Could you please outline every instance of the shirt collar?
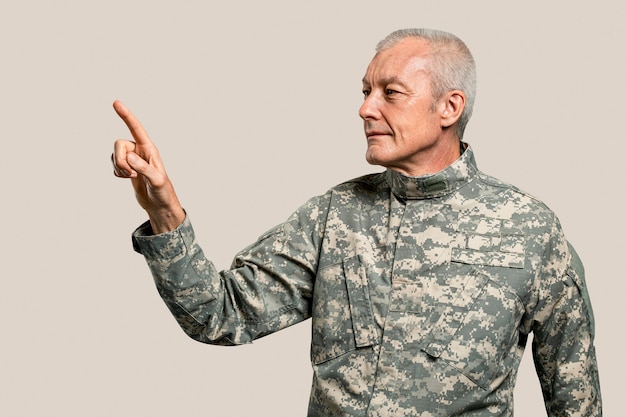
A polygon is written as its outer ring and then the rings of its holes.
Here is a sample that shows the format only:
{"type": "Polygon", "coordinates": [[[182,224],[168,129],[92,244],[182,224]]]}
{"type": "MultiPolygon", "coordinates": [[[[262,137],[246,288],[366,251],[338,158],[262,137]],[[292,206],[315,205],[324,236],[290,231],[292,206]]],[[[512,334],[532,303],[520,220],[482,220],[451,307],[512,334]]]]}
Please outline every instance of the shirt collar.
{"type": "Polygon", "coordinates": [[[455,162],[438,173],[415,177],[411,177],[389,169],[386,172],[386,180],[394,194],[398,197],[404,199],[424,199],[438,197],[448,194],[459,189],[469,182],[477,172],[477,167],[471,146],[467,145],[465,150],[455,162]]]}

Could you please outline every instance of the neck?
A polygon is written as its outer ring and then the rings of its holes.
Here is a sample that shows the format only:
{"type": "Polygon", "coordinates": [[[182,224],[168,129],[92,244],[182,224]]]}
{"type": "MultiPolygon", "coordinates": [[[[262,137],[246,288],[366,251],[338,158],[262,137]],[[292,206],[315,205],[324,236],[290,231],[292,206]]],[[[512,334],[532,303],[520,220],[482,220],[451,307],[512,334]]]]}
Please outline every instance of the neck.
{"type": "Polygon", "coordinates": [[[417,177],[437,173],[454,163],[461,156],[461,147],[460,140],[455,137],[445,143],[434,147],[417,155],[415,159],[405,166],[391,167],[387,167],[407,176],[417,177]]]}

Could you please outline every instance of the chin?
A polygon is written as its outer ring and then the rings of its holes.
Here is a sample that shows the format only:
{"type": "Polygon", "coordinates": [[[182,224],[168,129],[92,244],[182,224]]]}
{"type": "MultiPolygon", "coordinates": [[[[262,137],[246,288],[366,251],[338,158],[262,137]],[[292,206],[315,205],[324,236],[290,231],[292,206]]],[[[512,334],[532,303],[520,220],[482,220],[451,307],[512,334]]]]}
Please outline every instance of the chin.
{"type": "Polygon", "coordinates": [[[391,161],[391,158],[390,158],[374,146],[370,146],[367,151],[365,157],[367,162],[371,165],[377,165],[387,167],[391,161]]]}
{"type": "Polygon", "coordinates": [[[366,154],[366,160],[370,165],[381,166],[387,168],[389,164],[388,162],[387,162],[383,159],[377,158],[368,154],[367,156],[366,154]]]}

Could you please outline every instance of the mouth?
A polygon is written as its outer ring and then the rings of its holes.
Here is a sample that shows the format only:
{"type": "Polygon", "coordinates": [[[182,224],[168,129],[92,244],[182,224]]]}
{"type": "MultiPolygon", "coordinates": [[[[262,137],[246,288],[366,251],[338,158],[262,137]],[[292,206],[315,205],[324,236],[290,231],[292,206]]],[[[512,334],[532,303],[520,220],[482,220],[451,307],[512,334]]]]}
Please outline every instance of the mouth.
{"type": "Polygon", "coordinates": [[[383,123],[376,123],[372,120],[364,120],[364,132],[368,143],[374,142],[380,140],[387,140],[391,136],[393,136],[393,132],[387,124],[383,123]]]}
{"type": "Polygon", "coordinates": [[[367,131],[366,130],[365,135],[368,141],[379,139],[390,136],[390,132],[371,130],[373,131],[367,131]]]}
{"type": "Polygon", "coordinates": [[[364,124],[364,129],[365,135],[368,141],[380,138],[387,137],[392,135],[392,133],[388,126],[385,126],[381,124],[377,125],[370,121],[366,120],[364,124]]]}

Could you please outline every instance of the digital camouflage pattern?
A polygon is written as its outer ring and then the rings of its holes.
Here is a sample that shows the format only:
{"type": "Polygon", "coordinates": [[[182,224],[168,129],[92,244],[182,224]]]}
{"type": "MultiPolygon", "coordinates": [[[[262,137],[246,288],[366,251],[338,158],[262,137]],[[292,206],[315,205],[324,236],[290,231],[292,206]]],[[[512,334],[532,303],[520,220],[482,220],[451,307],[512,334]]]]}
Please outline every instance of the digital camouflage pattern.
{"type": "Polygon", "coordinates": [[[533,197],[478,171],[471,148],[467,148],[459,160],[438,174],[418,178],[406,177],[391,170],[349,181],[306,203],[283,224],[274,228],[236,256],[231,269],[218,272],[199,247],[188,219],[175,231],[153,237],[148,222],[134,233],[135,248],[145,256],[162,297],[187,335],[201,342],[225,345],[245,343],[312,317],[311,357],[314,373],[308,416],[513,416],[513,385],[529,333],[533,332],[533,354],[549,416],[601,416],[601,402],[593,339],[593,317],[586,293],[582,264],[567,241],[553,212],[533,197]]]}

